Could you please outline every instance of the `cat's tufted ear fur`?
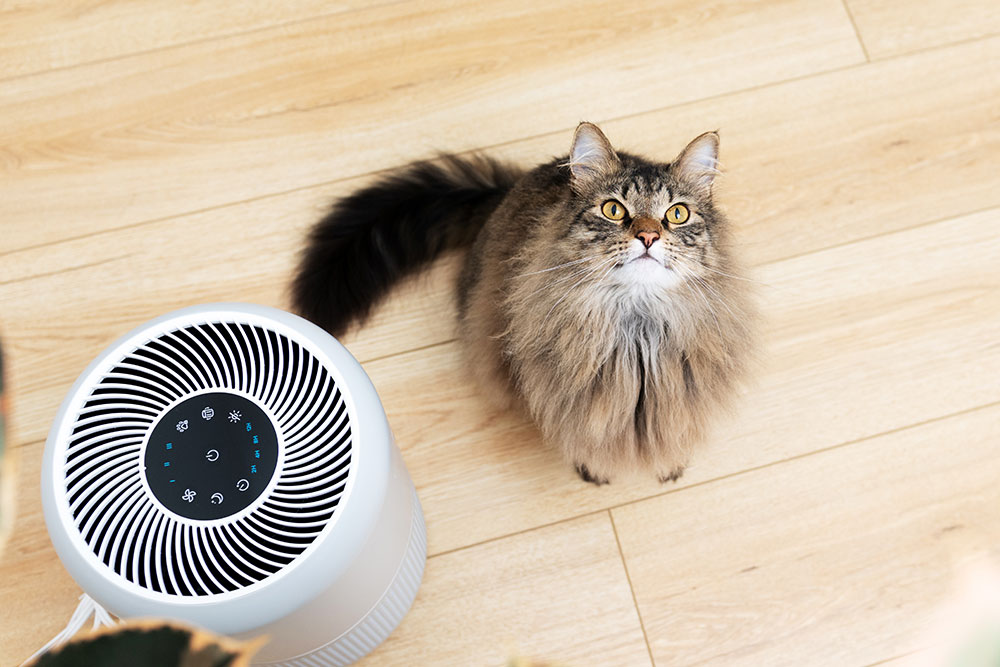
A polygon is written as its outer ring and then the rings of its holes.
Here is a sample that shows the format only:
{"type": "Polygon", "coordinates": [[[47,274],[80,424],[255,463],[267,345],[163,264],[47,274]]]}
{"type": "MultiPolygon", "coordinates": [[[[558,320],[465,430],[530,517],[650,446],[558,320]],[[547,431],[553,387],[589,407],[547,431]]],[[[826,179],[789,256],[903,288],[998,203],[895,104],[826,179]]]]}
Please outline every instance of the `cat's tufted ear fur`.
{"type": "Polygon", "coordinates": [[[585,185],[593,180],[614,172],[620,165],[619,159],[607,138],[597,126],[588,122],[581,122],[575,132],[569,159],[569,166],[571,170],[572,180],[575,185],[585,185]]]}
{"type": "Polygon", "coordinates": [[[710,194],[715,176],[720,173],[718,169],[719,137],[718,133],[713,131],[705,133],[694,139],[678,156],[671,165],[671,171],[680,179],[694,186],[706,195],[710,194]]]}

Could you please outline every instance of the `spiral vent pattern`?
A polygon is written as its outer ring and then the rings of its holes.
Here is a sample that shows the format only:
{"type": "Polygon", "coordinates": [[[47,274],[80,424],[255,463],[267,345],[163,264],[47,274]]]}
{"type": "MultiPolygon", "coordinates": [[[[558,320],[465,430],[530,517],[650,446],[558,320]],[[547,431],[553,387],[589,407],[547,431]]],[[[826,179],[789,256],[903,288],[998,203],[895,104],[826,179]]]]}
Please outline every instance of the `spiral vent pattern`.
{"type": "Polygon", "coordinates": [[[246,589],[285,568],[314,541],[334,516],[349,475],[352,451],[351,425],[342,395],[328,371],[312,353],[287,336],[249,322],[216,321],[179,328],[157,336],[126,355],[98,382],[76,417],[65,458],[65,494],[78,531],[97,557],[115,573],[144,589],[175,596],[207,596],[246,589]],[[214,389],[238,391],[254,398],[275,417],[275,427],[284,443],[284,458],[275,487],[246,515],[219,523],[182,522],[161,507],[142,484],[142,442],[160,415],[173,403],[191,393],[214,389]]]}

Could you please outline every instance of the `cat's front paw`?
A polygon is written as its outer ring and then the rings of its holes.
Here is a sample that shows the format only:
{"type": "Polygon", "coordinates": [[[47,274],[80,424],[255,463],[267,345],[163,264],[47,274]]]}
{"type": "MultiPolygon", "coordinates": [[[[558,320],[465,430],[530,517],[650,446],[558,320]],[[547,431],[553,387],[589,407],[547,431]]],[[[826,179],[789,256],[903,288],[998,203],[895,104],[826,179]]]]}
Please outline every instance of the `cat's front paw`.
{"type": "Polygon", "coordinates": [[[684,466],[679,466],[671,471],[669,474],[663,475],[664,474],[659,475],[658,479],[660,483],[664,483],[674,482],[680,479],[684,472],[684,466]]]}
{"type": "Polygon", "coordinates": [[[591,483],[598,486],[602,485],[609,484],[609,480],[605,478],[596,477],[589,471],[586,465],[582,464],[576,464],[575,469],[577,473],[583,481],[591,483]]]}

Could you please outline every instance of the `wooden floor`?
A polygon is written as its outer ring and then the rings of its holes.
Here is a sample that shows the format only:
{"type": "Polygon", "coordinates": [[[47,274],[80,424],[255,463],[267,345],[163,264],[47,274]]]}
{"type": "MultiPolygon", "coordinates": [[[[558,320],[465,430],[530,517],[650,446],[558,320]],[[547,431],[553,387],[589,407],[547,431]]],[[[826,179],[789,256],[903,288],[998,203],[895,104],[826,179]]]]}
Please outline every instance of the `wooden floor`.
{"type": "Polygon", "coordinates": [[[0,665],[16,665],[64,626],[80,592],[55,557],[42,521],[38,479],[44,437],[62,398],[89,360],[126,330],[174,308],[211,301],[249,301],[287,308],[287,283],[305,231],[331,200],[367,182],[375,173],[439,151],[485,150],[530,165],[565,151],[578,120],[598,121],[616,145],[668,161],[696,133],[720,128],[725,172],[719,195],[758,278],[767,324],[764,366],[731,419],[721,425],[677,486],[636,478],[598,489],[585,484],[541,445],[531,424],[492,410],[475,393],[458,356],[449,288],[458,260],[452,256],[398,290],[372,323],[344,340],[377,385],[427,514],[430,556],[422,589],[409,616],[366,665],[498,665],[514,654],[570,665],[866,665],[897,662],[928,647],[927,620],[963,568],[997,550],[1000,532],[1000,14],[990,0],[824,0],[619,2],[266,0],[201,3],[170,0],[31,0],[0,5],[0,330],[11,371],[13,446],[19,457],[18,521],[0,567],[0,665]]]}

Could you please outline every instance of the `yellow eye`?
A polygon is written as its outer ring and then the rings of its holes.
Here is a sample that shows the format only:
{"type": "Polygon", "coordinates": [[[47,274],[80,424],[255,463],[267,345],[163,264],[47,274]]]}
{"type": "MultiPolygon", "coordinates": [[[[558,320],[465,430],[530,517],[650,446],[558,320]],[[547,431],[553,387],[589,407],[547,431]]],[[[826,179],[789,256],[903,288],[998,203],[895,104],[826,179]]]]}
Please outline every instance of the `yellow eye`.
{"type": "Polygon", "coordinates": [[[668,209],[665,218],[670,225],[678,226],[686,223],[690,216],[690,211],[684,204],[675,204],[668,209]]]}
{"type": "Polygon", "coordinates": [[[604,216],[613,221],[621,221],[625,216],[626,212],[624,206],[616,200],[608,200],[603,204],[601,209],[604,216]]]}

